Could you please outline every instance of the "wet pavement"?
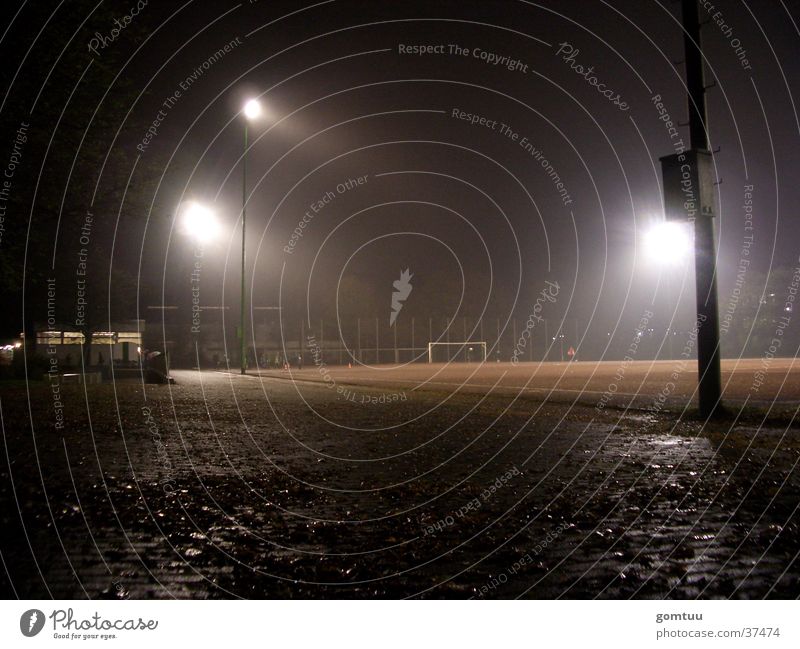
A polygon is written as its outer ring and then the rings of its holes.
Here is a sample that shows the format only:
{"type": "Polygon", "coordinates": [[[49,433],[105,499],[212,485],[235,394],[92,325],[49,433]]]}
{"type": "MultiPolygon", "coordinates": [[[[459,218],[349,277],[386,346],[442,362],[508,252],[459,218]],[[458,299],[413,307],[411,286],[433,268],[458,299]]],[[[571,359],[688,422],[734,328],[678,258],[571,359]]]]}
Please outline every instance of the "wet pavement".
{"type": "Polygon", "coordinates": [[[177,372],[177,385],[144,387],[134,383],[62,387],[65,427],[58,430],[48,386],[1,389],[4,444],[0,480],[3,500],[2,585],[4,596],[73,598],[370,597],[594,598],[797,597],[800,593],[800,485],[798,428],[731,422],[706,425],[665,413],[595,409],[585,404],[546,403],[514,394],[414,390],[406,386],[359,387],[331,381],[312,383],[210,372],[177,372]]]}

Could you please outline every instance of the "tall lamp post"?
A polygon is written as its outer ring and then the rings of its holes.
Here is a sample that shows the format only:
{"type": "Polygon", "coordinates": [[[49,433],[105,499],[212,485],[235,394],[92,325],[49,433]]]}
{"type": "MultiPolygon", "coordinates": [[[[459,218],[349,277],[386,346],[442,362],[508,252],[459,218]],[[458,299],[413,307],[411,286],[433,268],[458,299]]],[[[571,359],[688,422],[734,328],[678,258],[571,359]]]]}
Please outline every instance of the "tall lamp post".
{"type": "Polygon", "coordinates": [[[246,161],[248,146],[248,122],[259,117],[262,111],[260,103],[254,98],[245,103],[243,109],[244,119],[244,148],[242,162],[242,240],[241,263],[241,291],[240,314],[240,328],[239,332],[240,338],[241,374],[246,374],[247,363],[246,352],[245,320],[246,312],[246,284],[245,280],[246,248],[246,216],[247,188],[246,161]]]}
{"type": "Polygon", "coordinates": [[[693,222],[695,259],[699,406],[700,414],[707,418],[723,414],[720,362],[719,320],[716,275],[716,247],[713,218],[718,215],[715,197],[713,160],[708,148],[707,117],[698,0],[682,0],[682,10],[689,116],[690,148],[662,159],[666,219],[693,222]]]}

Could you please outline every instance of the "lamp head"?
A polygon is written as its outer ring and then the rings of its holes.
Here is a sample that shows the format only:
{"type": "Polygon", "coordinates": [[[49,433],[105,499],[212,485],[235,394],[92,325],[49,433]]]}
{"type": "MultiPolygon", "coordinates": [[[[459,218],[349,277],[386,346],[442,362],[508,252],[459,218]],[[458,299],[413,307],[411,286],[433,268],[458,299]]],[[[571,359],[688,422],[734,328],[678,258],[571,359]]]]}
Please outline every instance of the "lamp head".
{"type": "Polygon", "coordinates": [[[262,109],[260,104],[257,99],[251,99],[245,103],[243,110],[244,115],[248,120],[252,120],[260,117],[262,113],[262,109]]]}
{"type": "Polygon", "coordinates": [[[219,233],[220,227],[215,215],[212,210],[196,202],[191,202],[185,207],[183,220],[184,226],[188,234],[196,239],[199,243],[204,244],[209,242],[215,238],[219,233]]]}
{"type": "Polygon", "coordinates": [[[671,266],[680,265],[689,255],[692,249],[692,241],[685,223],[673,221],[663,221],[654,226],[644,234],[644,251],[647,258],[653,260],[662,265],[671,266]]]}

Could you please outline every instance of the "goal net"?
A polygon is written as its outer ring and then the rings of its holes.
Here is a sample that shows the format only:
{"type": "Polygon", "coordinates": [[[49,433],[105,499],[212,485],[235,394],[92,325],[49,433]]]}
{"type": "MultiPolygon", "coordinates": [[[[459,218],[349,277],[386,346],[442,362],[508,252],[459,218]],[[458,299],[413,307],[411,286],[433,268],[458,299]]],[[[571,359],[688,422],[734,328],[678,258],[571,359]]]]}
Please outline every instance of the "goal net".
{"type": "Polygon", "coordinates": [[[486,360],[486,342],[428,342],[428,363],[451,362],[482,362],[486,360]]]}

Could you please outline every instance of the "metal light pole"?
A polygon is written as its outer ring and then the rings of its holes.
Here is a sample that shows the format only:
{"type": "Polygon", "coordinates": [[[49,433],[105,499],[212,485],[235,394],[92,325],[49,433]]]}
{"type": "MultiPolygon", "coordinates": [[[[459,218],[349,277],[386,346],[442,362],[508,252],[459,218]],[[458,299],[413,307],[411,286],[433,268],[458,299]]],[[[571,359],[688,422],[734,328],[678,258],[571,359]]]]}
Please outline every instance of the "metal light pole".
{"type": "Polygon", "coordinates": [[[700,415],[707,418],[722,414],[719,325],[716,274],[716,252],[713,220],[717,213],[714,180],[713,159],[708,147],[704,76],[697,0],[682,0],[682,7],[690,135],[690,147],[685,149],[682,142],[675,146],[677,153],[661,158],[664,186],[665,215],[667,220],[693,223],[695,260],[699,399],[700,415]]]}
{"type": "Polygon", "coordinates": [[[248,141],[248,124],[246,119],[244,125],[244,145],[242,178],[243,182],[242,207],[242,239],[241,262],[241,290],[240,313],[240,332],[239,330],[240,341],[241,374],[246,374],[246,341],[245,337],[246,287],[245,276],[246,254],[246,200],[247,196],[246,189],[246,160],[248,141]]]}
{"type": "MultiPolygon", "coordinates": [[[[699,407],[702,417],[712,417],[721,407],[721,381],[719,323],[716,272],[716,253],[713,216],[698,214],[694,221],[695,267],[696,277],[696,302],[698,325],[697,345],[698,349],[699,407]]],[[[697,0],[682,0],[686,65],[686,78],[689,95],[689,122],[691,149],[708,150],[707,121],[702,52],[697,0]]]]}
{"type": "Polygon", "coordinates": [[[257,100],[253,99],[246,103],[243,110],[244,116],[244,148],[242,162],[242,239],[241,262],[241,289],[240,312],[240,339],[241,375],[246,374],[247,365],[246,352],[245,319],[246,311],[246,283],[245,279],[246,251],[246,214],[247,192],[246,160],[248,147],[248,121],[257,118],[261,113],[261,107],[257,100]]]}

